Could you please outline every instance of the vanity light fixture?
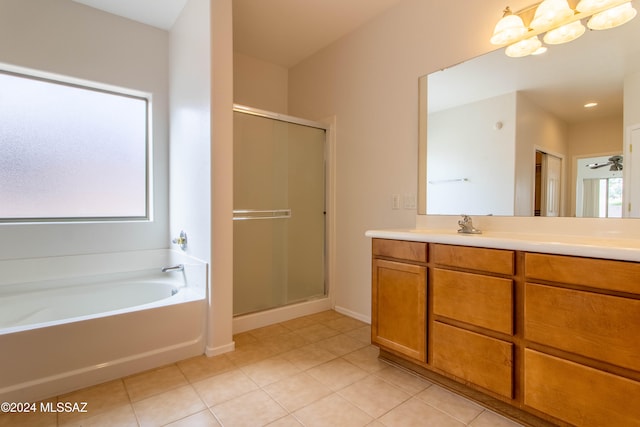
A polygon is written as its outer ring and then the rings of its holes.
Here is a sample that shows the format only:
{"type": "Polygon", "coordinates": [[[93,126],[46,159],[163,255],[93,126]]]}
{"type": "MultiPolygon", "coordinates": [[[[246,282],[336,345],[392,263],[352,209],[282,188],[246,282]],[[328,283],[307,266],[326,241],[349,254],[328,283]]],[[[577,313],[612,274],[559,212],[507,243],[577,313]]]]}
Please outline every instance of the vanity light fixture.
{"type": "Polygon", "coordinates": [[[509,6],[507,6],[503,12],[504,13],[503,17],[496,25],[493,36],[490,41],[495,45],[503,45],[512,43],[520,38],[528,32],[528,28],[525,26],[521,17],[513,14],[509,6]]]}
{"type": "Polygon", "coordinates": [[[529,27],[534,30],[544,31],[564,25],[567,20],[574,15],[574,11],[569,6],[567,0],[543,0],[537,7],[533,18],[530,23],[529,27]]]}
{"type": "Polygon", "coordinates": [[[584,108],[593,108],[597,106],[599,104],[596,102],[589,102],[585,104],[584,103],[584,108]]]}
{"type": "Polygon", "coordinates": [[[537,36],[535,36],[530,38],[521,40],[508,46],[506,49],[506,54],[511,57],[521,57],[531,55],[538,54],[539,50],[543,48],[542,43],[537,36]]]}
{"type": "Polygon", "coordinates": [[[576,39],[585,33],[586,27],[579,21],[573,21],[573,22],[554,29],[547,32],[543,39],[545,43],[550,44],[560,44],[568,42],[576,39]]]}
{"type": "Polygon", "coordinates": [[[511,57],[519,57],[542,53],[546,49],[538,37],[543,34],[544,43],[551,45],[565,43],[576,39],[586,32],[582,21],[586,19],[588,28],[595,30],[600,30],[612,28],[622,25],[635,17],[637,12],[632,5],[632,0],[545,0],[514,13],[507,6],[502,19],[497,24],[490,41],[493,45],[506,46],[505,53],[511,57]]]}
{"type": "Polygon", "coordinates": [[[628,2],[593,15],[586,26],[593,30],[601,30],[613,28],[622,25],[635,17],[637,12],[632,6],[630,2],[628,2]]]}

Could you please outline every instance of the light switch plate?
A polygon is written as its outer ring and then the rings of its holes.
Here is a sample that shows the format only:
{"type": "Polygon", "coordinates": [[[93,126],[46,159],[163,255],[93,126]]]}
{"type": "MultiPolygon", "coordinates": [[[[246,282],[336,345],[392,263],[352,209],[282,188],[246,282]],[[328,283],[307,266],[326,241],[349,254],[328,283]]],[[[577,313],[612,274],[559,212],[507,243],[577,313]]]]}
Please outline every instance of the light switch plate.
{"type": "Polygon", "coordinates": [[[396,210],[400,209],[401,205],[401,197],[399,194],[396,194],[392,195],[392,209],[396,210]]]}

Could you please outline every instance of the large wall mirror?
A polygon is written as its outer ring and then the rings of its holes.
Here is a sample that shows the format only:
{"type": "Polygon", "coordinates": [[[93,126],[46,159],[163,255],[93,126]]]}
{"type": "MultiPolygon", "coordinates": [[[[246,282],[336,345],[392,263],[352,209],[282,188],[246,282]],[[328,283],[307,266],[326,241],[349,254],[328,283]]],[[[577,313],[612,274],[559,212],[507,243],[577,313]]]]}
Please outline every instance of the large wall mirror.
{"type": "Polygon", "coordinates": [[[532,216],[640,217],[640,179],[634,176],[640,169],[640,154],[636,161],[628,148],[635,138],[640,153],[640,17],[620,27],[602,31],[589,31],[574,42],[552,46],[542,55],[509,59],[501,49],[420,78],[420,155],[419,214],[532,216]],[[597,106],[589,108],[583,106],[590,102],[598,102],[597,106]]]}

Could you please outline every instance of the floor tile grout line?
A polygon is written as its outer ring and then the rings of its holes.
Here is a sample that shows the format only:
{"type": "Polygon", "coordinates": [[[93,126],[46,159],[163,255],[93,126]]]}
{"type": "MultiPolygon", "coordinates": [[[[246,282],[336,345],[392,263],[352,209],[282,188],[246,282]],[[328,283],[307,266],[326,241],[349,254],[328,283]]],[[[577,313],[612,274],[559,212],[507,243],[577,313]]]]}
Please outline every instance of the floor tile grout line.
{"type": "MultiPolygon", "coordinates": [[[[239,364],[237,360],[227,360],[232,367],[197,379],[189,376],[183,367],[177,362],[149,370],[151,372],[156,369],[171,366],[176,367],[187,384],[176,385],[145,397],[134,402],[131,393],[131,389],[124,380],[129,377],[123,377],[119,379],[126,391],[128,403],[133,411],[137,424],[141,423],[134,404],[187,385],[193,390],[204,405],[214,416],[219,423],[220,421],[213,411],[214,404],[210,407],[206,404],[195,386],[197,382],[220,375],[226,372],[236,369],[243,373],[256,387],[264,392],[287,412],[287,416],[292,415],[298,422],[302,422],[294,415],[295,411],[290,411],[279,402],[265,388],[268,384],[264,386],[259,385],[243,368],[267,359],[280,356],[290,351],[308,346],[315,345],[336,337],[343,336],[363,344],[362,346],[344,353],[337,354],[325,348],[333,357],[329,360],[301,369],[299,373],[306,373],[310,370],[322,365],[339,359],[346,362],[353,367],[362,369],[357,364],[345,358],[350,354],[357,352],[371,344],[363,341],[354,336],[349,335],[349,333],[355,334],[355,330],[369,326],[363,323],[354,327],[336,329],[325,323],[346,318],[342,316],[334,316],[330,319],[314,321],[313,326],[322,326],[335,331],[335,335],[318,339],[301,344],[287,350],[277,351],[269,356],[247,364],[239,364]]],[[[306,404],[295,410],[297,411],[329,396],[335,395],[352,406],[366,413],[362,408],[347,399],[338,392],[365,378],[375,375],[376,371],[364,370],[365,376],[335,390],[329,387],[329,394],[306,404]]],[[[269,346],[263,341],[289,333],[295,333],[303,328],[290,328],[283,324],[277,324],[287,331],[282,333],[262,335],[258,334],[250,335],[256,342],[258,346],[264,345],[269,346]]],[[[395,388],[401,390],[398,386],[382,378],[378,377],[395,388]]],[[[374,420],[379,418],[367,413],[374,420]]]]}
{"type": "MultiPolygon", "coordinates": [[[[335,395],[343,399],[355,408],[356,408],[366,413],[366,412],[353,403],[341,396],[338,392],[340,390],[330,390],[329,394],[307,403],[294,411],[291,411],[284,406],[279,400],[265,389],[265,387],[278,381],[261,386],[242,369],[243,367],[238,367],[238,369],[252,381],[259,389],[265,393],[281,407],[287,412],[287,416],[291,415],[295,417],[294,413],[331,395],[335,395]]],[[[314,368],[338,359],[342,359],[346,362],[355,367],[358,367],[343,357],[360,349],[356,349],[343,355],[338,355],[331,353],[335,356],[328,361],[323,362],[302,370],[298,373],[305,373],[314,368]]],[[[239,398],[251,392],[251,391],[244,393],[229,400],[239,398]]],[[[215,405],[208,408],[215,414],[213,409],[215,405]]],[[[371,373],[367,372],[367,376],[371,375],[371,373]]],[[[300,423],[301,421],[297,417],[296,418],[300,423]]],[[[217,404],[221,404],[225,402],[220,402],[217,404]]],[[[377,419],[375,417],[371,416],[373,419],[377,419]]],[[[280,354],[287,353],[285,352],[281,352],[280,354]]],[[[339,334],[347,334],[342,332],[339,334]]],[[[347,386],[341,387],[343,388],[348,387],[347,386]]],[[[276,355],[271,357],[277,357],[276,355]]],[[[254,363],[260,363],[259,361],[254,363]]],[[[245,367],[251,365],[246,365],[245,367]]],[[[270,358],[266,358],[265,360],[270,358]]],[[[348,385],[354,384],[352,383],[348,385]]]]}
{"type": "MultiPolygon", "coordinates": [[[[416,396],[405,392],[408,397],[392,407],[380,415],[376,416],[372,415],[367,412],[362,408],[360,408],[356,405],[359,409],[371,416],[375,420],[379,420],[378,421],[388,413],[394,410],[403,404],[415,397],[416,396]]],[[[383,381],[392,386],[398,390],[403,391],[402,389],[395,385],[377,376],[375,377],[383,381]]],[[[337,390],[337,393],[346,400],[348,401],[350,400],[343,396],[337,390]]],[[[367,377],[371,376],[375,376],[375,373],[370,373],[367,377]]],[[[344,387],[342,390],[348,387],[344,387]]]]}
{"type": "Polygon", "coordinates": [[[475,420],[476,420],[484,413],[488,411],[488,409],[483,407],[482,406],[482,411],[481,411],[470,421],[465,425],[470,426],[471,426],[475,420]]]}
{"type": "MultiPolygon", "coordinates": [[[[368,375],[344,386],[337,390],[330,389],[331,391],[329,394],[307,403],[294,411],[290,411],[270,393],[262,388],[264,392],[268,394],[271,398],[288,412],[288,415],[294,416],[298,422],[302,423],[303,422],[295,417],[295,412],[302,410],[304,408],[314,404],[321,400],[333,395],[335,395],[344,400],[350,405],[371,417],[373,421],[377,420],[380,418],[368,413],[353,402],[340,394],[340,391],[370,376],[375,376],[375,372],[370,372],[364,371],[368,375]]],[[[359,350],[357,349],[340,356],[337,356],[330,360],[313,366],[301,371],[301,373],[305,373],[314,368],[330,362],[334,360],[341,359],[353,366],[357,368],[359,367],[343,357],[359,350]]],[[[390,409],[385,414],[399,406],[401,404],[416,396],[417,393],[412,394],[406,393],[409,397],[390,409]]],[[[398,390],[402,390],[400,387],[380,377],[376,376],[378,378],[398,390]]]]}
{"type": "Polygon", "coordinates": [[[484,411],[484,407],[480,407],[480,411],[471,421],[467,422],[463,420],[462,420],[455,415],[444,410],[436,406],[431,403],[427,402],[420,398],[417,395],[414,397],[422,403],[425,404],[438,411],[457,421],[466,426],[470,426],[468,425],[474,420],[484,411]]]}

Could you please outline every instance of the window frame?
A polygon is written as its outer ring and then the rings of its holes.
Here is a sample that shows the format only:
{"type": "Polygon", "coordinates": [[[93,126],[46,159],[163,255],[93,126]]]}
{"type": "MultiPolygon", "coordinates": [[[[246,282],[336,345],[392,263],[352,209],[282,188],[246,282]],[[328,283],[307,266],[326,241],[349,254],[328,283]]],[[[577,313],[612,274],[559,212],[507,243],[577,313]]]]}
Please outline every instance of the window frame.
{"type": "Polygon", "coordinates": [[[136,216],[91,216],[51,217],[47,216],[39,217],[0,217],[0,224],[14,224],[18,223],[31,224],[80,223],[113,223],[136,222],[153,222],[153,178],[152,171],[153,167],[152,156],[152,119],[153,109],[152,94],[145,92],[97,82],[51,73],[23,68],[0,63],[0,73],[7,75],[85,90],[144,101],[145,111],[145,134],[144,149],[145,157],[144,166],[145,170],[144,195],[144,215],[136,216]]]}

